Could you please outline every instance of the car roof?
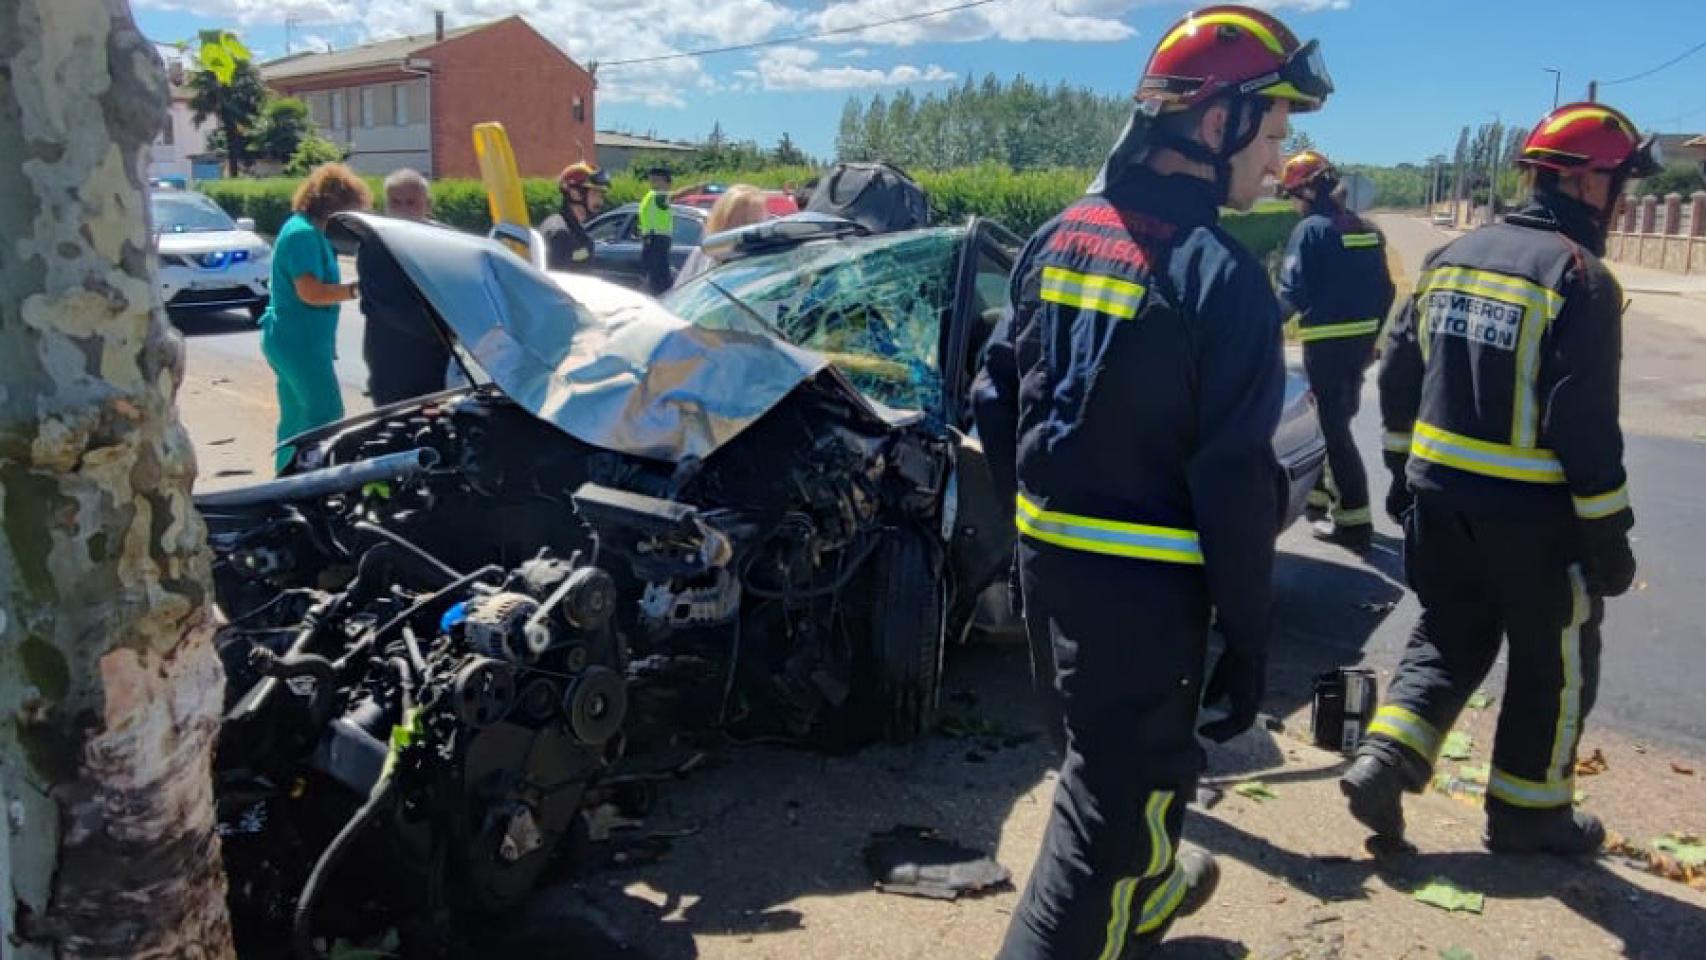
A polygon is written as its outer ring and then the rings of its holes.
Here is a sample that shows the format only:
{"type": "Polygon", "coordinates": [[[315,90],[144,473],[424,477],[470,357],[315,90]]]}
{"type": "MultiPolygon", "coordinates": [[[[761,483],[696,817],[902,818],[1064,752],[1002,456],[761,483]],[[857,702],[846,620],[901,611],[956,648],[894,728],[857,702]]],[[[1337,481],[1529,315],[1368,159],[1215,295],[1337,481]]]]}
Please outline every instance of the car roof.
{"type": "MultiPolygon", "coordinates": [[[[700,208],[678,203],[671,203],[672,213],[683,214],[695,219],[704,220],[709,213],[705,210],[700,208]]],[[[628,202],[608,210],[593,218],[595,220],[621,213],[632,213],[638,210],[639,202],[628,202]]]]}

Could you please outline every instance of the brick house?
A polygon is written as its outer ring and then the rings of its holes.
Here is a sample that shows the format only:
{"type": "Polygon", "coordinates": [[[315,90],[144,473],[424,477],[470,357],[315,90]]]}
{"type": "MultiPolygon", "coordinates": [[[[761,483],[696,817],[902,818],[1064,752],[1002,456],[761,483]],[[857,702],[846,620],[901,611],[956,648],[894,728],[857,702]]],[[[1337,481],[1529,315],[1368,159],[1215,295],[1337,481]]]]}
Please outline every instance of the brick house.
{"type": "Polygon", "coordinates": [[[281,94],[302,98],[321,134],[350,150],[349,163],[360,172],[380,175],[407,165],[436,178],[478,176],[471,129],[481,121],[500,121],[507,129],[522,175],[552,176],[576,159],[596,160],[594,77],[518,16],[445,31],[441,15],[434,33],[387,40],[335,52],[296,54],[261,65],[265,84],[281,94]]]}

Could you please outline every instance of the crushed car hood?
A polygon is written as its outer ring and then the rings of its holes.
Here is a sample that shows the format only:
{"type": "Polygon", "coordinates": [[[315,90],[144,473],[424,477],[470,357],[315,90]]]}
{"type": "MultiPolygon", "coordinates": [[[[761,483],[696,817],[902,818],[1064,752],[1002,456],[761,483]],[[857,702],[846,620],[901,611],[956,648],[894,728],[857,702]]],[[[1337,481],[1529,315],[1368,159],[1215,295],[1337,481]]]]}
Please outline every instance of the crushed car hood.
{"type": "Polygon", "coordinates": [[[758,333],[694,327],[650,298],[598,298],[593,303],[580,300],[497,242],[441,228],[366,214],[341,214],[333,220],[334,233],[346,232],[361,243],[377,243],[388,251],[452,336],[499,389],[532,414],[585,443],[625,454],[673,462],[708,456],[768,412],[796,387],[826,369],[820,356],[758,333]]]}

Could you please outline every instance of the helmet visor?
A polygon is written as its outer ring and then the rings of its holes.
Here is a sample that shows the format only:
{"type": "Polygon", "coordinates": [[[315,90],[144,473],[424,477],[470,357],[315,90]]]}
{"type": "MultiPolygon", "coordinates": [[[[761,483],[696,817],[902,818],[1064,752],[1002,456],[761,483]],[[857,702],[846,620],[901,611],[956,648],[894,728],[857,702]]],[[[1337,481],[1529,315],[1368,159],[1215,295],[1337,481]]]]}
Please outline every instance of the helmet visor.
{"type": "Polygon", "coordinates": [[[1664,169],[1664,158],[1660,143],[1655,135],[1647,135],[1639,144],[1626,162],[1625,168],[1630,179],[1641,179],[1656,175],[1664,169]]]}
{"type": "Polygon", "coordinates": [[[1281,81],[1289,84],[1306,97],[1323,102],[1335,89],[1318,42],[1311,40],[1289,57],[1281,72],[1281,81]]]}

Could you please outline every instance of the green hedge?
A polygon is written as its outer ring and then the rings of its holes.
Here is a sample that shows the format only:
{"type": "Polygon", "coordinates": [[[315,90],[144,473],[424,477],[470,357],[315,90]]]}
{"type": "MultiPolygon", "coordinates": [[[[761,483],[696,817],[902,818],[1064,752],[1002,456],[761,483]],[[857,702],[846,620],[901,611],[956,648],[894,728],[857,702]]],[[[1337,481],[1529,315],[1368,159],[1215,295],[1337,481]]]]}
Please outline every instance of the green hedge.
{"type": "MultiPolygon", "coordinates": [[[[927,192],[933,217],[943,223],[959,222],[972,215],[992,218],[1023,236],[1028,235],[1081,195],[1095,172],[1075,169],[1051,169],[1017,172],[998,166],[981,166],[940,172],[920,172],[916,177],[927,192]]],[[[299,180],[287,178],[212,181],[197,186],[234,217],[251,216],[262,233],[275,234],[290,213],[290,199],[299,180]]],[[[432,183],[435,218],[456,228],[483,233],[491,227],[484,186],[474,179],[447,179],[432,183]]],[[[1263,203],[1253,213],[1227,216],[1226,227],[1256,254],[1265,257],[1282,247],[1297,218],[1286,203],[1263,203]]],[[[726,183],[743,182],[769,188],[802,183],[816,172],[802,167],[694,174],[691,179],[726,183]]],[[[524,193],[535,224],[556,211],[558,200],[553,180],[532,177],[524,182],[524,193]]],[[[608,201],[613,205],[638,200],[647,188],[639,175],[625,172],[614,177],[608,201]]],[[[382,205],[379,178],[369,180],[382,205]]]]}

